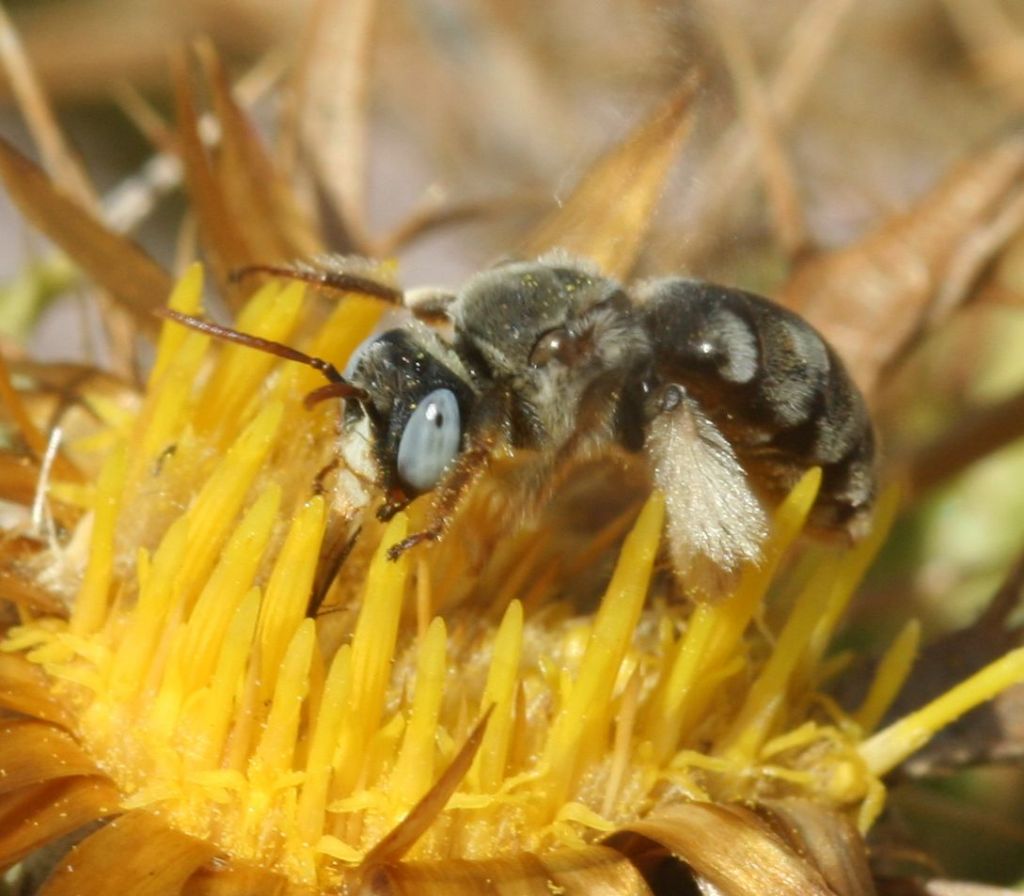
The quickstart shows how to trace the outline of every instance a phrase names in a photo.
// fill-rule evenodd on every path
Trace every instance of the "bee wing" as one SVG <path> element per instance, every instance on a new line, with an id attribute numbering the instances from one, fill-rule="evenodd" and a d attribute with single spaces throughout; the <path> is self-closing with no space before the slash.
<path id="1" fill-rule="evenodd" d="M 768 530 L 768 519 L 731 444 L 683 387 L 675 384 L 665 387 L 661 400 L 661 411 L 650 423 L 646 443 L 654 484 L 664 493 L 666 502 L 666 531 L 669 550 L 676 574 L 687 589 L 714 597 L 726 591 L 741 563 L 758 562 Z"/>

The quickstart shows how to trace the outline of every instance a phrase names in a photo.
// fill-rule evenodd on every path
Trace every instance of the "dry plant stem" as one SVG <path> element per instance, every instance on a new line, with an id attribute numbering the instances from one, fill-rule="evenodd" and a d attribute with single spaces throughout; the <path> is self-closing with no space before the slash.
<path id="1" fill-rule="evenodd" d="M 780 137 L 774 113 L 755 62 L 752 50 L 740 23 L 727 5 L 702 0 L 702 8 L 716 35 L 733 81 L 742 115 L 749 123 L 751 132 L 757 142 L 758 158 L 776 233 L 783 250 L 788 257 L 795 257 L 805 247 L 807 235 L 796 179 Z"/>
<path id="2" fill-rule="evenodd" d="M 98 210 L 98 201 L 94 190 L 78 159 L 67 144 L 43 90 L 4 8 L 0 5 L 0 61 L 7 73 L 16 102 L 41 153 L 45 166 L 52 174 L 55 185 L 83 208 L 95 214 Z M 126 376 L 134 374 L 134 338 L 130 322 L 111 297 L 101 292 L 99 296 L 102 322 L 107 338 L 112 370 Z"/>
<path id="3" fill-rule="evenodd" d="M 962 418 L 949 430 L 921 449 L 911 458 L 908 468 L 908 499 L 913 500 L 945 482 L 971 465 L 1024 435 L 1024 392 L 1020 392 L 998 403 L 978 410 Z"/>
<path id="4" fill-rule="evenodd" d="M 134 86 L 121 81 L 113 87 L 114 99 L 126 116 L 158 152 L 147 159 L 136 173 L 123 180 L 104 199 L 105 219 L 116 231 L 129 233 L 151 214 L 160 199 L 180 186 L 183 180 L 183 172 L 174 129 Z M 248 108 L 259 101 L 278 85 L 282 77 L 282 60 L 274 54 L 269 54 L 234 82 L 232 91 L 241 107 Z M 212 134 L 219 139 L 219 124 L 212 114 L 201 115 L 200 134 Z"/>
<path id="5" fill-rule="evenodd" d="M 1014 21 L 1004 12 L 997 0 L 943 0 L 943 4 L 947 10 L 950 17 L 970 48 L 978 55 L 1015 33 Z"/>
<path id="6" fill-rule="evenodd" d="M 1015 102 L 1019 104 L 1024 98 L 1020 83 L 1024 70 L 1021 60 L 1021 50 L 1024 45 L 1024 36 L 1014 21 L 996 0 L 944 0 L 944 6 L 967 47 L 974 63 L 984 80 L 1008 91 Z"/>
<path id="7" fill-rule="evenodd" d="M 52 174 L 55 184 L 86 208 L 95 207 L 96 197 L 91 184 L 78 158 L 68 145 L 54 115 L 47 98 L 25 53 L 17 32 L 13 27 L 4 7 L 0 4 L 0 62 L 5 70 L 17 105 L 40 152 L 44 165 Z"/>
<path id="8" fill-rule="evenodd" d="M 130 83 L 121 81 L 111 86 L 112 100 L 129 121 L 152 146 L 168 154 L 173 154 L 175 143 L 175 134 L 173 128 L 150 102 L 141 91 Z"/>
<path id="9" fill-rule="evenodd" d="M 1008 193 L 1007 198 L 992 219 L 968 234 L 949 263 L 945 276 L 927 315 L 925 326 L 931 330 L 946 318 L 969 297 L 973 284 L 977 281 L 983 270 L 1003 247 L 1024 227 L 1024 189 L 1018 189 Z"/>
<path id="10" fill-rule="evenodd" d="M 156 327 L 151 311 L 159 306 L 171 287 L 171 279 L 163 269 L 131 241 L 113 232 L 83 207 L 61 193 L 43 171 L 0 139 L 0 177 L 5 183 L 8 193 L 28 220 L 54 242 L 99 285 L 110 293 L 133 318 L 136 328 L 143 333 L 152 333 Z"/>
<path id="11" fill-rule="evenodd" d="M 207 40 L 197 42 L 195 51 L 210 91 L 213 107 L 220 126 L 220 144 L 216 157 L 218 178 L 235 216 L 248 223 L 247 231 L 255 258 L 270 259 L 313 256 L 323 251 L 323 247 L 294 201 L 289 184 L 282 178 L 237 99 L 228 74 L 213 45 Z"/>
<path id="12" fill-rule="evenodd" d="M 373 36 L 378 7 L 378 0 L 355 0 L 345 3 L 317 0 L 310 21 L 305 50 L 299 57 L 302 61 L 297 73 L 293 98 L 295 139 L 291 142 L 298 145 L 298 162 L 329 197 L 347 243 L 340 249 L 365 254 L 370 242 L 365 219 L 365 199 L 369 78 L 372 60 Z"/>
<path id="13" fill-rule="evenodd" d="M 935 325 L 968 297 L 968 289 L 991 258 L 1020 227 L 1024 209 L 1020 191 L 1014 188 L 1024 172 L 1024 134 L 1014 133 L 964 161 L 903 215 L 887 220 L 850 247 L 810 259 L 798 267 L 781 290 L 780 302 L 800 312 L 824 333 L 845 361 L 854 379 L 869 397 L 873 394 L 884 371 L 930 326 Z"/>
<path id="14" fill-rule="evenodd" d="M 702 169 L 701 183 L 706 185 L 689 203 L 687 214 L 690 235 L 684 245 L 670 249 L 678 267 L 694 267 L 707 255 L 716 234 L 722 233 L 722 221 L 741 194 L 750 189 L 756 169 L 757 142 L 744 123 L 736 123 L 723 135 Z M 782 130 L 788 126 L 827 60 L 847 16 L 856 6 L 854 0 L 817 0 L 805 8 L 789 33 L 789 51 L 768 82 L 767 103 L 775 126 Z"/>
<path id="15" fill-rule="evenodd" d="M 388 257 L 438 230 L 470 223 L 484 219 L 544 210 L 548 208 L 550 201 L 548 194 L 538 191 L 533 194 L 528 193 L 477 200 L 445 202 L 429 202 L 414 210 L 391 232 L 378 240 L 372 254 L 376 257 Z"/>
<path id="16" fill-rule="evenodd" d="M 5 410 L 36 459 L 40 460 L 44 456 L 47 447 L 45 435 L 36 427 L 16 390 L 11 383 L 9 368 L 0 354 L 0 404 Z M 55 459 L 54 470 L 59 477 L 76 481 L 82 481 L 82 474 L 63 454 L 58 453 Z"/>
<path id="17" fill-rule="evenodd" d="M 173 60 L 173 74 L 174 92 L 178 123 L 178 140 L 188 189 L 210 259 L 210 265 L 215 274 L 222 293 L 231 300 L 238 300 L 238 290 L 231 286 L 231 271 L 257 260 L 251 253 L 246 239 L 240 228 L 240 223 L 232 214 L 206 147 L 200 135 L 200 112 L 196 103 L 196 93 L 191 80 L 190 54 L 178 53 Z"/>

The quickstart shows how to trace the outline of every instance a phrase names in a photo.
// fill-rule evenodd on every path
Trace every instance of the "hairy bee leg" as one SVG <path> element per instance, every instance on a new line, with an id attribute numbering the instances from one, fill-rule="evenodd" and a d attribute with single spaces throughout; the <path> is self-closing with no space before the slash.
<path id="1" fill-rule="evenodd" d="M 658 411 L 649 425 L 646 451 L 654 484 L 666 497 L 666 537 L 674 568 L 689 590 L 711 598 L 725 593 L 742 564 L 759 562 L 762 545 L 768 534 L 769 520 L 732 445 L 681 384 L 668 383 L 654 396 Z"/>
<path id="2" fill-rule="evenodd" d="M 488 467 L 495 441 L 490 439 L 481 439 L 479 443 L 462 454 L 454 467 L 436 489 L 430 508 L 428 525 L 422 530 L 415 533 L 388 549 L 388 559 L 394 561 L 411 548 L 426 541 L 436 541 L 444 535 L 465 495 Z"/>
<path id="3" fill-rule="evenodd" d="M 628 465 L 628 455 L 642 449 L 642 435 L 625 440 L 618 432 L 622 425 L 617 418 L 622 395 L 616 387 L 617 377 L 609 375 L 595 380 L 583 396 L 577 416 L 576 428 L 551 459 L 533 469 L 532 476 L 523 477 L 521 487 L 529 513 L 537 513 L 563 485 L 580 463 L 590 460 L 610 460 L 624 466 Z"/>
<path id="4" fill-rule="evenodd" d="M 422 530 L 391 546 L 387 552 L 387 559 L 393 562 L 396 561 L 406 552 L 412 548 L 424 542 L 438 540 L 443 533 L 443 529 L 439 528 L 438 530 Z"/>
<path id="5" fill-rule="evenodd" d="M 376 512 L 376 516 L 379 521 L 384 522 L 391 520 L 396 514 L 403 510 L 411 503 L 411 499 L 402 492 L 396 489 L 391 491 L 387 496 L 384 502 Z"/>
<path id="6" fill-rule="evenodd" d="M 497 446 L 508 437 L 507 426 L 511 396 L 503 391 L 494 393 L 486 403 L 478 407 L 474 429 L 476 433 L 449 471 L 434 490 L 426 527 L 422 530 L 414 533 L 388 550 L 388 558 L 394 561 L 411 548 L 426 541 L 436 541 L 444 535 L 455 516 L 459 506 L 473 485 L 488 468 Z"/>
<path id="7" fill-rule="evenodd" d="M 316 495 L 325 495 L 329 490 L 326 484 L 326 478 L 339 469 L 341 465 L 341 459 L 336 456 L 318 471 L 313 481 L 313 490 Z"/>

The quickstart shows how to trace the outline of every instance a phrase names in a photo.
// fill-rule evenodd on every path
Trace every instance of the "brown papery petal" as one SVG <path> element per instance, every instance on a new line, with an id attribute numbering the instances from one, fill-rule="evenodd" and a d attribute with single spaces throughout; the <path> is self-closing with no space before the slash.
<path id="1" fill-rule="evenodd" d="M 590 847 L 540 856 L 525 854 L 501 860 L 475 862 L 460 860 L 431 863 L 413 863 L 377 868 L 372 878 L 366 881 L 364 892 L 369 896 L 476 896 L 483 893 L 507 896 L 651 896 L 651 891 L 634 865 L 614 849 Z"/>
<path id="2" fill-rule="evenodd" d="M 178 146 L 192 209 L 197 217 L 206 253 L 223 295 L 231 299 L 240 292 L 231 282 L 231 273 L 251 263 L 268 260 L 257 255 L 250 246 L 247 235 L 242 230 L 225 194 L 225 187 L 217 172 L 200 136 L 199 118 L 201 114 L 196 101 L 196 92 L 191 79 L 190 56 L 182 52 L 173 58 L 173 79 L 178 128 Z"/>
<path id="3" fill-rule="evenodd" d="M 191 896 L 264 896 L 317 896 L 317 889 L 296 885 L 283 876 L 253 868 L 235 865 L 222 869 L 203 868 L 196 872 L 186 883 L 183 892 Z"/>
<path id="4" fill-rule="evenodd" d="M 136 811 L 116 819 L 77 845 L 58 866 L 40 891 L 40 896 L 106 896 L 122 896 L 127 892 L 139 896 L 165 896 L 181 892 L 183 885 L 197 869 L 215 855 L 216 851 L 210 844 L 170 829 L 160 817 Z M 116 865 L 117 874 L 110 873 Z"/>
<path id="5" fill-rule="evenodd" d="M 73 720 L 66 708 L 52 696 L 47 678 L 41 667 L 30 662 L 21 655 L 0 652 L 0 708 L 32 716 L 65 728 L 71 728 Z"/>
<path id="6" fill-rule="evenodd" d="M 793 849 L 808 856 L 822 873 L 835 892 L 841 896 L 861 896 L 875 892 L 863 839 L 852 823 L 844 816 L 804 799 L 787 799 L 766 802 L 758 807 L 758 812 Z"/>
<path id="7" fill-rule="evenodd" d="M 631 272 L 640 252 L 668 172 L 691 123 L 691 107 L 696 88 L 696 79 L 691 78 L 619 145 L 593 163 L 565 202 L 539 225 L 520 247 L 520 255 L 530 257 L 557 248 L 591 259 L 607 274 L 623 279 Z"/>
<path id="8" fill-rule="evenodd" d="M 80 777 L 53 781 L 0 797 L 0 867 L 8 867 L 37 849 L 84 826 L 118 811 L 118 794 L 115 786 L 104 778 L 92 777 Z"/>
<path id="9" fill-rule="evenodd" d="M 203 40 L 197 49 L 221 129 L 221 140 L 214 168 L 231 215 L 246 224 L 246 236 L 256 258 L 266 261 L 311 257 L 323 252 L 323 246 L 299 210 L 290 187 L 282 178 L 260 141 L 251 122 L 233 96 L 228 76 L 222 61 L 209 41 Z"/>
<path id="10" fill-rule="evenodd" d="M 859 386 L 870 396 L 884 370 L 901 356 L 922 333 L 939 323 L 968 298 L 980 272 L 1024 225 L 1024 190 L 1019 186 L 1024 172 L 1024 136 L 1019 131 L 965 160 L 906 213 L 888 220 L 850 247 L 813 258 L 796 269 L 778 297 L 783 304 L 801 313 L 829 339 L 846 363 Z"/>
<path id="11" fill-rule="evenodd" d="M 0 724 L 0 793 L 6 793 L 31 785 L 56 778 L 97 774 L 96 765 L 68 733 L 49 724 L 27 719 L 11 719 Z"/>
<path id="12" fill-rule="evenodd" d="M 818 870 L 784 843 L 751 811 L 738 806 L 706 803 L 689 803 L 659 810 L 647 818 L 625 825 L 624 832 L 632 832 L 658 844 L 727 896 L 762 896 L 766 894 L 800 894 L 804 896 L 836 896 Z M 609 845 L 622 849 L 628 856 L 643 846 L 620 833 L 608 839 Z"/>
<path id="13" fill-rule="evenodd" d="M 45 235 L 54 242 L 99 285 L 108 291 L 130 314 L 143 332 L 155 332 L 157 323 L 151 312 L 163 303 L 172 286 L 170 276 L 131 240 L 114 232 L 77 203 L 60 192 L 42 170 L 0 138 L 0 175 L 10 196 L 25 216 Z"/>

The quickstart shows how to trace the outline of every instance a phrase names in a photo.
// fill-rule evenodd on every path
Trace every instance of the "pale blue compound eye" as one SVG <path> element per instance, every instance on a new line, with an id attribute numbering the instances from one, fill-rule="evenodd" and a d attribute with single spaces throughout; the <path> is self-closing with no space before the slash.
<path id="1" fill-rule="evenodd" d="M 397 472 L 404 483 L 416 492 L 429 491 L 437 484 L 445 468 L 455 456 L 459 448 L 461 429 L 459 407 L 454 393 L 447 389 L 437 389 L 426 396 L 418 405 L 406 424 L 400 440 L 397 457 Z"/>

